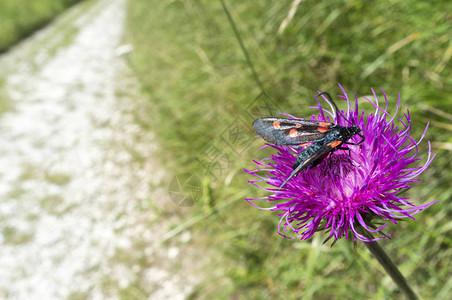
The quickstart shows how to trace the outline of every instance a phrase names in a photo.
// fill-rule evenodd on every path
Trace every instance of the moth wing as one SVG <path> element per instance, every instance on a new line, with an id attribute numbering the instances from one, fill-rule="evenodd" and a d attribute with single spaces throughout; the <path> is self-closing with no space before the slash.
<path id="1" fill-rule="evenodd" d="M 297 145 L 303 143 L 319 141 L 324 138 L 327 131 L 331 128 L 332 124 L 328 122 L 315 121 L 298 119 L 289 119 L 273 117 L 254 119 L 253 126 L 256 132 L 265 140 L 270 143 L 277 145 Z"/>
<path id="2" fill-rule="evenodd" d="M 323 142 L 323 140 L 320 146 L 320 147 L 305 159 L 302 161 L 298 161 L 299 156 L 295 162 L 293 166 L 294 171 L 296 170 L 301 171 L 305 169 L 310 166 L 310 167 L 314 167 L 321 162 L 322 158 L 332 151 L 337 147 L 341 145 L 343 141 L 339 141 Z M 305 151 L 309 151 L 309 147 L 304 150 Z"/>
<path id="3" fill-rule="evenodd" d="M 324 157 L 329 153 L 342 144 L 342 141 L 333 141 L 325 143 L 323 140 L 321 143 L 316 143 L 307 148 L 301 152 L 308 151 L 308 156 L 304 160 L 298 161 L 300 157 L 298 157 L 293 166 L 293 170 L 289 177 L 284 181 L 280 187 L 281 188 L 292 178 L 302 171 L 307 169 L 309 167 L 314 167 L 321 162 L 323 157 Z M 310 155 L 310 148 L 315 150 Z"/>

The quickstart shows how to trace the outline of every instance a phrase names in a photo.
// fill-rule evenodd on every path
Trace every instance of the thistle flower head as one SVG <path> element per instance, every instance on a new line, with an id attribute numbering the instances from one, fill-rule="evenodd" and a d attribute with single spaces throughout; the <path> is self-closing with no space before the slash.
<path id="1" fill-rule="evenodd" d="M 245 200 L 259 208 L 279 212 L 280 219 L 278 233 L 287 238 L 309 239 L 316 231 L 325 230 L 336 240 L 342 237 L 370 241 L 388 237 L 380 232 L 390 222 L 397 223 L 398 218 L 412 218 L 416 214 L 435 202 L 418 206 L 411 203 L 400 195 L 400 191 L 410 188 L 410 184 L 427 168 L 433 159 L 429 141 L 427 161 L 421 166 L 412 166 L 418 159 L 418 146 L 426 134 L 428 124 L 418 142 L 410 136 L 411 128 L 411 119 L 408 109 L 402 120 L 396 117 L 400 104 L 400 92 L 393 117 L 388 111 L 388 100 L 383 90 L 385 105 L 380 108 L 376 93 L 372 88 L 373 99 L 364 98 L 376 109 L 371 113 L 366 115 L 364 111 L 359 111 L 357 95 L 352 104 L 343 88 L 339 85 L 344 93 L 338 97 L 346 100 L 348 107 L 342 114 L 353 124 L 361 128 L 365 140 L 359 145 L 346 145 L 350 150 L 337 150 L 323 160 L 316 166 L 301 172 L 290 180 L 280 189 L 281 185 L 293 171 L 292 167 L 299 153 L 304 150 L 286 146 L 269 145 L 277 150 L 277 154 L 256 162 L 256 170 L 244 170 L 258 178 L 248 182 L 272 194 L 264 198 L 251 198 Z M 345 119 L 331 111 L 323 109 L 318 101 L 318 115 L 312 115 L 311 120 L 331 122 L 343 126 L 351 126 Z M 380 236 L 369 238 L 367 234 L 360 233 L 359 227 L 371 233 L 380 233 Z M 260 208 L 259 201 L 270 201 L 273 206 L 269 208 Z M 361 137 L 355 135 L 348 141 L 355 143 L 360 141 Z M 290 118 L 297 119 L 292 116 L 286 115 Z"/>

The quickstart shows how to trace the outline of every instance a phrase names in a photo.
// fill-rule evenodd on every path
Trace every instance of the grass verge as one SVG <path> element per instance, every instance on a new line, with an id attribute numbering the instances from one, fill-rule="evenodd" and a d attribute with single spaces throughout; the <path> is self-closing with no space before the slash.
<path id="1" fill-rule="evenodd" d="M 60 13 L 74 4 L 82 0 L 40 0 L 28 1 L 21 0 L 17 1 L 0 1 L 0 53 L 7 51 L 10 47 L 22 39 L 30 35 L 38 29 L 46 25 Z"/>

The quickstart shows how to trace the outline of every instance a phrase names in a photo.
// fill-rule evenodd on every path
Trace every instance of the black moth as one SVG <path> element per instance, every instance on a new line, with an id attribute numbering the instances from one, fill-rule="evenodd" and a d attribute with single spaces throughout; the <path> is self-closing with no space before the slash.
<path id="1" fill-rule="evenodd" d="M 358 145 L 365 141 L 364 136 L 360 134 L 361 130 L 358 126 L 352 124 L 350 127 L 346 127 L 322 121 L 298 120 L 274 117 L 267 117 L 254 120 L 253 125 L 256 132 L 265 140 L 270 143 L 277 145 L 300 146 L 305 146 L 305 143 L 313 143 L 297 155 L 298 156 L 293 166 L 293 171 L 280 187 L 281 188 L 293 177 L 302 171 L 317 166 L 327 154 L 332 154 L 336 149 L 351 150 L 342 146 L 343 144 L 354 145 Z M 328 92 L 323 92 L 318 95 L 326 95 L 328 99 L 334 105 L 336 112 L 343 116 L 346 121 L 350 123 L 340 112 Z M 351 143 L 347 141 L 356 134 L 363 138 L 357 143 Z"/>

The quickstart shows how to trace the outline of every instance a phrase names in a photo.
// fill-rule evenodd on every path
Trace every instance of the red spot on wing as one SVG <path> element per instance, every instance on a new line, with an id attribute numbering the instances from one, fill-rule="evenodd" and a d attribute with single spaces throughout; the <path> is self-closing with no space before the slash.
<path id="1" fill-rule="evenodd" d="M 317 129 L 320 133 L 324 133 L 328 131 L 328 128 L 322 127 L 319 126 Z"/>
<path id="2" fill-rule="evenodd" d="M 334 141 L 329 143 L 326 145 L 332 148 L 335 148 L 336 147 L 342 143 L 341 141 Z"/>
<path id="3" fill-rule="evenodd" d="M 302 126 L 302 125 L 298 123 L 297 122 L 295 126 L 298 128 L 301 128 Z"/>
<path id="4" fill-rule="evenodd" d="M 317 129 L 320 133 L 324 133 L 328 131 L 329 129 L 328 127 L 332 124 L 328 122 L 319 122 L 319 127 Z"/>
<path id="5" fill-rule="evenodd" d="M 289 131 L 289 135 L 294 138 L 298 136 L 298 130 L 296 129 L 292 129 Z"/>
<path id="6" fill-rule="evenodd" d="M 308 146 L 310 143 L 303 143 L 299 144 L 299 146 L 304 147 Z"/>
<path id="7" fill-rule="evenodd" d="M 278 121 L 274 121 L 273 124 L 274 129 L 280 129 L 280 122 Z"/>

